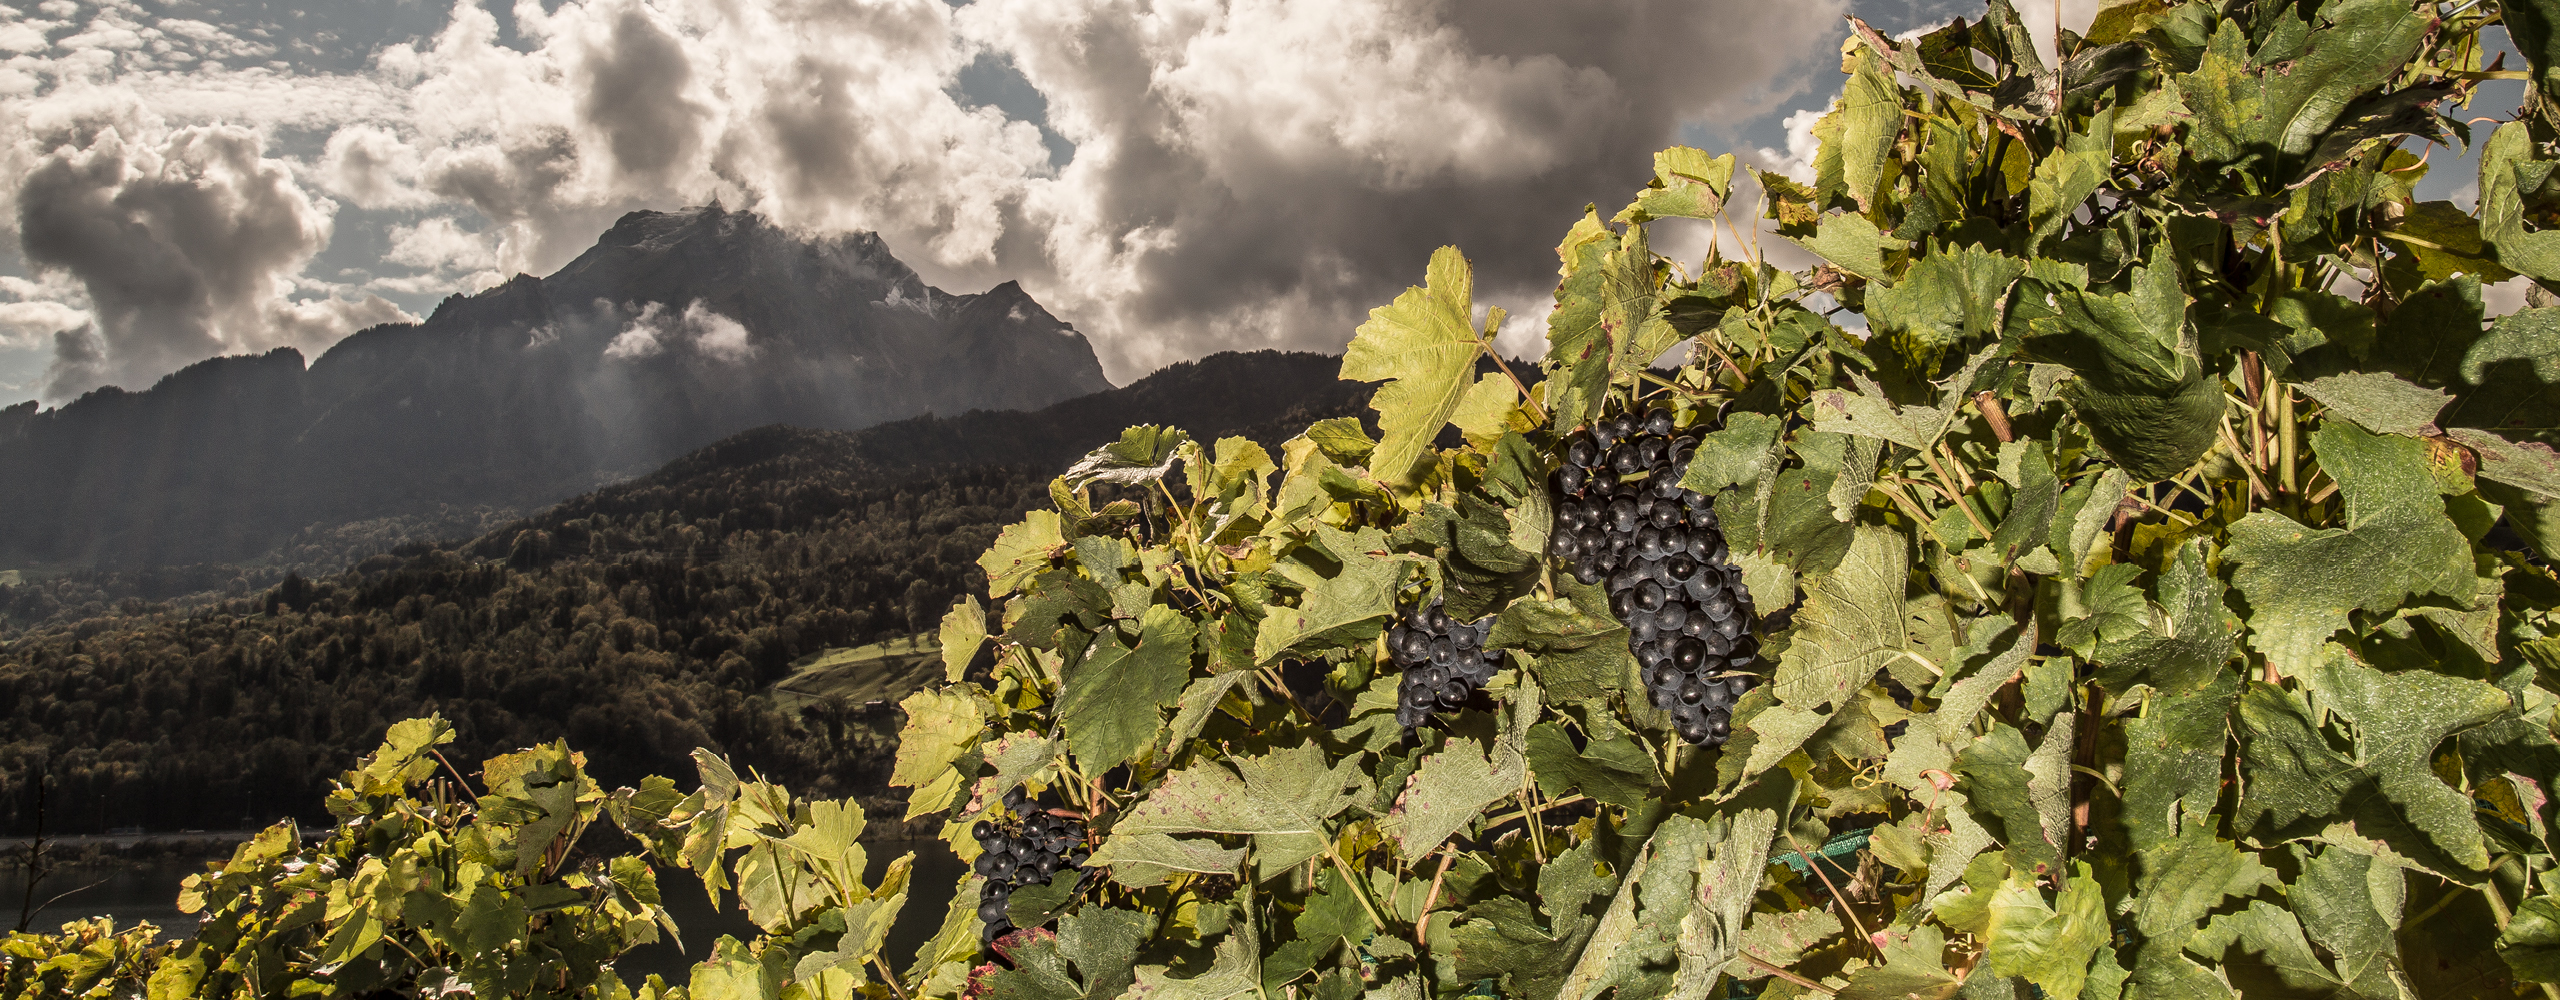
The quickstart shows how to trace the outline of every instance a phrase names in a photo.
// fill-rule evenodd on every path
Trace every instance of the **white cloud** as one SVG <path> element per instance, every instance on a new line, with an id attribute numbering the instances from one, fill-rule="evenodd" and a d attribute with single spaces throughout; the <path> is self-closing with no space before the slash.
<path id="1" fill-rule="evenodd" d="M 417 151 L 390 129 L 377 125 L 359 124 L 338 129 L 327 142 L 317 171 L 322 189 L 361 208 L 417 207 L 430 203 L 432 198 L 416 186 L 420 167 Z"/>
<path id="2" fill-rule="evenodd" d="M 603 356 L 610 359 L 633 360 L 654 356 L 664 350 L 660 340 L 660 317 L 663 307 L 661 303 L 651 302 L 646 304 L 635 318 L 607 344 L 603 351 Z"/>
<path id="3" fill-rule="evenodd" d="M 452 218 L 439 216 L 425 219 L 413 225 L 394 225 L 389 229 L 390 246 L 384 257 L 386 261 L 433 271 L 483 271 L 493 269 L 497 262 L 497 251 L 484 236 L 462 230 Z"/>
<path id="4" fill-rule="evenodd" d="M 502 41 L 498 17 L 474 0 L 460 0 L 432 37 L 380 49 L 360 72 L 279 70 L 277 41 L 252 28 L 46 3 L 48 21 L 0 20 L 0 45 L 29 53 L 0 67 L 0 177 L 32 178 L 98 160 L 109 132 L 123 172 L 189 134 L 249 136 L 237 191 L 269 196 L 271 234 L 237 262 L 197 261 L 208 307 L 186 323 L 125 322 L 105 269 L 80 271 L 96 299 L 102 339 L 63 348 L 110 379 L 140 379 L 214 351 L 249 349 L 279 337 L 323 347 L 335 326 L 381 315 L 379 308 L 290 306 L 287 281 L 331 235 L 337 204 L 389 214 L 386 261 L 420 273 L 371 277 L 363 287 L 402 295 L 491 284 L 506 273 L 547 273 L 568 261 L 624 211 L 724 200 L 805 232 L 875 230 L 937 285 L 978 288 L 1010 277 L 1091 336 L 1115 380 L 1230 346 L 1338 350 L 1362 315 L 1417 279 L 1432 248 L 1455 242 L 1478 264 L 1480 297 L 1515 310 L 1504 342 L 1531 345 L 1553 281 L 1552 241 L 1588 201 L 1615 205 L 1643 181 L 1647 152 L 1673 141 L 1681 122 L 1742 120 L 1801 100 L 1831 75 L 1804 76 L 1799 57 L 1838 32 L 1845 0 L 1701 7 L 1684 0 L 1040 0 L 881 0 L 820 4 L 738 4 L 720 0 L 572 0 L 513 4 L 518 41 Z M 1055 167 L 1039 127 L 954 96 L 959 71 L 988 53 L 1015 67 L 1046 100 L 1049 127 L 1074 145 L 1073 159 Z M 710 358 L 752 349 L 733 319 L 712 335 L 641 324 L 613 341 L 631 358 L 689 343 Z M 327 138 L 309 162 L 289 161 L 269 145 L 286 131 Z M 102 220 L 132 182 L 99 174 L 89 180 Z M 20 210 L 16 185 L 0 187 L 12 220 L 48 214 Z M 236 317 L 260 317 L 279 333 L 255 335 Z"/>
<path id="5" fill-rule="evenodd" d="M 643 303 L 601 352 L 606 359 L 635 360 L 656 356 L 678 345 L 690 346 L 697 354 L 723 363 L 739 363 L 759 353 L 743 323 L 713 310 L 705 301 L 695 298 L 679 314 L 670 312 L 662 302 Z M 556 332 L 537 331 L 527 346 L 541 346 L 557 339 Z M 609 302 L 599 305 L 611 310 Z"/>
<path id="6" fill-rule="evenodd" d="M 684 324 L 697 351 L 716 360 L 733 363 L 748 359 L 757 353 L 757 348 L 749 342 L 749 332 L 738 321 L 711 311 L 704 302 L 698 299 L 689 304 L 683 318 Z"/>
<path id="7" fill-rule="evenodd" d="M 331 206 L 300 189 L 287 163 L 263 156 L 264 136 L 231 124 L 157 129 L 136 109 L 111 102 L 91 107 L 94 114 L 47 123 L 59 141 L 22 175 L 17 218 L 22 248 L 30 263 L 69 275 L 83 286 L 97 321 L 90 337 L 69 348 L 45 394 L 59 400 L 102 384 L 147 385 L 157 377 L 206 356 L 294 346 L 312 353 L 361 326 L 402 315 L 383 300 L 319 303 L 288 301 L 299 273 L 330 236 Z M 159 132 L 158 141 L 127 137 Z"/>

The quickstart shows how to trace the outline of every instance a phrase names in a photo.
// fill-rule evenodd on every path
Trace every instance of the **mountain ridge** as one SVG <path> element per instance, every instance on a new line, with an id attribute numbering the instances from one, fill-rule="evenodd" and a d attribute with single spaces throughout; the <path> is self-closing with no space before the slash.
<path id="1" fill-rule="evenodd" d="M 535 507 L 654 467 L 742 429 L 775 423 L 846 430 L 938 411 L 1029 410 L 1111 388 L 1088 341 L 1010 281 L 967 295 L 933 289 L 870 232 L 806 238 L 717 205 L 681 211 L 627 213 L 588 250 L 546 278 L 522 275 L 476 294 L 447 297 L 423 323 L 379 325 L 350 336 L 312 360 L 289 348 L 197 362 L 138 392 L 106 387 L 49 411 L 24 404 L 0 411 L 0 507 L 17 515 L 0 527 L 0 562 L 142 565 L 242 559 L 303 528 L 459 503 Z"/>

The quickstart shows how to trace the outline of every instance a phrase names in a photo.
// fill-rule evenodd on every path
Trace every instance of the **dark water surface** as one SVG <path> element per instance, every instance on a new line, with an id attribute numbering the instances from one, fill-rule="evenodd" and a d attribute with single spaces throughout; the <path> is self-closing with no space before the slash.
<path id="1" fill-rule="evenodd" d="M 63 871 L 45 880 L 37 899 L 79 889 L 36 914 L 29 929 L 50 932 L 66 921 L 93 916 L 112 916 L 120 928 L 147 920 L 162 929 L 162 940 L 191 938 L 196 919 L 177 910 L 176 897 L 183 878 L 203 870 L 201 863 L 169 861 L 110 871 Z M 628 953 L 615 965 L 626 981 L 633 982 L 650 973 L 664 974 L 671 983 L 684 983 L 688 966 L 710 955 L 718 938 L 726 934 L 746 941 L 758 932 L 730 895 L 726 909 L 714 911 L 698 880 L 689 872 L 662 868 L 658 874 L 663 902 L 681 932 L 683 948 L 664 940 Z M 941 840 L 864 842 L 868 858 L 866 881 L 875 885 L 891 861 L 910 852 L 916 853 L 908 900 L 887 939 L 882 956 L 902 972 L 918 947 L 938 930 L 965 867 Z M 0 932 L 16 927 L 26 884 L 21 872 L 0 870 Z"/>

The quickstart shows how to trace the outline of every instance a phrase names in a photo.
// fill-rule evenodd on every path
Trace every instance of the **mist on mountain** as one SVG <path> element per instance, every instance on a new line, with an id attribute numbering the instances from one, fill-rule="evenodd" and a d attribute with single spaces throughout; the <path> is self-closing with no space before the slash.
<path id="1" fill-rule="evenodd" d="M 52 411 L 26 404 L 0 411 L 0 564 L 131 567 L 248 559 L 312 528 L 458 508 L 530 509 L 644 472 L 678 455 L 749 428 L 771 424 L 847 430 L 928 414 L 1029 410 L 1111 388 L 1087 339 L 1009 282 L 977 294 L 954 295 L 926 284 L 870 233 L 808 238 L 719 206 L 625 215 L 590 250 L 548 277 L 522 276 L 476 295 L 448 298 L 424 323 L 377 326 L 349 337 L 309 364 L 293 349 L 201 361 L 140 392 L 104 387 Z"/>

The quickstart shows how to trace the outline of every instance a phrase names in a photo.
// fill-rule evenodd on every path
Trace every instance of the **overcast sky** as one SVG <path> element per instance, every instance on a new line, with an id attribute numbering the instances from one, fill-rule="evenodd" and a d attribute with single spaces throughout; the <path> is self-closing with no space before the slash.
<path id="1" fill-rule="evenodd" d="M 1966 0 L 689 0 L 260 2 L 12 0 L 0 12 L 0 403 L 38 397 L 51 406 L 104 383 L 138 389 L 196 359 L 293 345 L 312 358 L 357 328 L 424 316 L 443 296 L 561 267 L 623 212 L 721 201 L 809 231 L 873 230 L 937 286 L 970 293 L 1011 278 L 1092 339 L 1110 378 L 1123 384 L 1163 364 L 1230 348 L 1339 349 L 1366 311 L 1419 279 L 1430 248 L 1455 242 L 1477 263 L 1479 295 L 1514 310 L 1505 345 L 1531 354 L 1554 278 L 1553 244 L 1588 201 L 1614 209 L 1646 178 L 1651 150 L 1683 141 L 1781 170 L 1804 153 L 1800 126 L 1839 92 L 1836 49 L 1848 12 L 1895 33 L 1979 12 Z M 2432 197 L 2462 195 L 2468 170 L 2440 159 Z M 2516 96 L 2492 89 L 2471 113 L 2507 115 Z M 2064 0 L 2062 19 L 2083 27 L 2097 0 Z M 1657 237 L 1673 253 L 1704 251 L 1694 233 Z M 2033 1 L 2023 13 L 2047 37 L 2052 5 Z"/>

